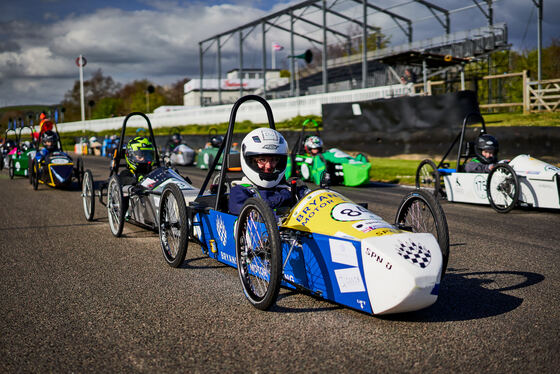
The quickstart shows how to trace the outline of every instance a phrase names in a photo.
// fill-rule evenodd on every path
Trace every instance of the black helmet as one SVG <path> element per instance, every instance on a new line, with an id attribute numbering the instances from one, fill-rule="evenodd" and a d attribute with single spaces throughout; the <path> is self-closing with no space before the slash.
<path id="1" fill-rule="evenodd" d="M 182 140 L 182 138 L 180 134 L 178 133 L 174 133 L 171 138 L 172 142 L 176 144 L 179 144 Z"/>
<path id="2" fill-rule="evenodd" d="M 497 157 L 499 149 L 499 144 L 497 140 L 492 136 L 488 134 L 483 134 L 478 137 L 476 143 L 475 148 L 475 152 L 478 158 L 484 163 L 489 164 L 497 162 Z M 493 155 L 490 157 L 483 157 L 482 150 L 493 151 Z"/>
<path id="3" fill-rule="evenodd" d="M 49 151 L 53 151 L 57 149 L 58 147 L 58 137 L 57 135 L 54 131 L 50 130 L 43 133 L 42 140 L 43 146 Z"/>
<path id="4" fill-rule="evenodd" d="M 217 147 L 217 148 L 221 146 L 223 142 L 224 138 L 222 135 L 215 135 L 214 137 L 213 135 L 210 141 L 210 142 L 213 147 Z"/>
<path id="5" fill-rule="evenodd" d="M 11 140 L 7 140 L 5 145 L 5 149 L 10 150 L 12 150 L 16 145 L 15 141 Z"/>

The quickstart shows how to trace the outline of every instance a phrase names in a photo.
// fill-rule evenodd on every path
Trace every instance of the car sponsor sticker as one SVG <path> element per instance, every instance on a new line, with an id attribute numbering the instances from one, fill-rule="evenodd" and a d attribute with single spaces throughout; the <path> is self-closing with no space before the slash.
<path id="1" fill-rule="evenodd" d="M 483 199 L 487 198 L 486 183 L 487 185 L 487 176 L 485 175 L 476 175 L 473 181 L 473 187 L 476 194 L 479 198 Z"/>
<path id="2" fill-rule="evenodd" d="M 386 222 L 382 220 L 365 220 L 356 223 L 352 225 L 353 228 L 364 233 L 367 233 L 373 231 L 377 229 L 384 228 L 390 229 L 392 226 Z"/>
<path id="3" fill-rule="evenodd" d="M 51 159 L 50 162 L 52 164 L 66 164 L 71 162 L 68 159 L 64 158 L 53 158 L 55 159 Z"/>

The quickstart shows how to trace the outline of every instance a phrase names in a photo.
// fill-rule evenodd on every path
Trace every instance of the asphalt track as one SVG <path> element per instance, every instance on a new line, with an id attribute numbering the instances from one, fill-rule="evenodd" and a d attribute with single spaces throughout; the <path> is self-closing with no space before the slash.
<path id="1" fill-rule="evenodd" d="M 449 225 L 451 249 L 448 273 L 443 282 L 437 303 L 423 311 L 384 317 L 374 317 L 289 290 L 282 290 L 277 305 L 267 312 L 256 310 L 244 298 L 236 271 L 204 256 L 197 245 L 189 246 L 186 264 L 175 270 L 164 263 L 157 234 L 126 224 L 123 238 L 113 238 L 108 227 L 106 210 L 97 204 L 95 222 L 85 222 L 79 191 L 57 190 L 41 185 L 35 192 L 25 179 L 10 180 L 5 170 L 0 173 L 0 373 L 25 372 L 262 372 L 341 372 L 364 373 L 387 372 L 427 372 L 554 373 L 560 365 L 560 248 L 560 212 L 524 209 L 501 215 L 486 206 L 443 203 Z M 367 201 L 371 209 L 392 223 L 397 206 L 407 189 L 399 186 L 375 185 L 357 189 L 337 188 L 357 202 Z M 108 177 L 108 160 L 87 156 L 85 165 L 93 170 L 96 181 Z M 182 173 L 190 176 L 195 186 L 200 186 L 204 173 L 193 168 L 181 168 Z"/>

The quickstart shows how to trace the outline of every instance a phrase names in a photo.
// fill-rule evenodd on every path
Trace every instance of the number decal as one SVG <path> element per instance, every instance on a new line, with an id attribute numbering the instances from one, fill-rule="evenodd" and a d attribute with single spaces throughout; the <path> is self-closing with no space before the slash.
<path id="1" fill-rule="evenodd" d="M 382 218 L 374 214 L 363 207 L 359 205 L 353 203 L 345 202 L 337 205 L 332 209 L 331 214 L 332 218 L 339 221 L 349 221 L 368 220 L 383 221 Z"/>

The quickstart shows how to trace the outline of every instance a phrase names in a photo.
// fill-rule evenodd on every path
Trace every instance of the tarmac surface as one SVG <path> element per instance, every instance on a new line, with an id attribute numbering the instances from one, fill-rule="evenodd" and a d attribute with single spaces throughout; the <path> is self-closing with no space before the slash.
<path id="1" fill-rule="evenodd" d="M 94 222 L 85 221 L 78 185 L 72 190 L 58 190 L 42 185 L 35 192 L 26 178 L 9 179 L 6 169 L 0 175 L 0 373 L 29 372 L 193 372 L 197 373 L 320 372 L 368 373 L 383 372 L 554 373 L 560 365 L 560 212 L 550 210 L 516 209 L 508 214 L 497 214 L 490 207 L 442 202 L 449 226 L 451 251 L 447 274 L 441 285 L 439 300 L 431 307 L 417 312 L 381 317 L 371 316 L 297 292 L 282 289 L 277 304 L 267 313 L 253 308 L 244 297 L 236 270 L 206 257 L 198 246 L 190 243 L 185 264 L 174 270 L 164 262 L 157 234 L 126 223 L 122 239 L 111 236 L 105 208 L 97 203 Z M 357 202 L 368 202 L 371 210 L 393 223 L 399 201 L 410 188 L 390 185 L 374 184 L 360 188 L 334 188 Z M 109 172 L 108 159 L 86 156 L 85 167 L 93 170 L 95 181 L 106 180 Z M 178 169 L 199 187 L 206 172 L 190 167 Z"/>

